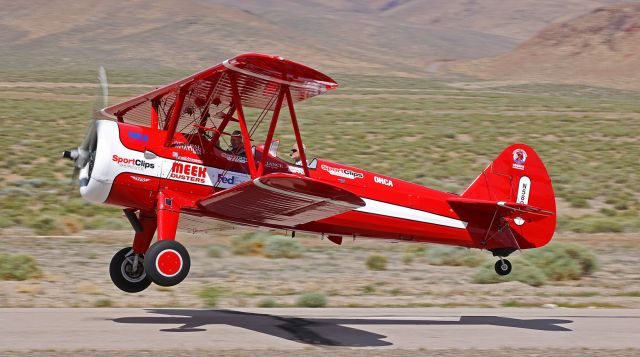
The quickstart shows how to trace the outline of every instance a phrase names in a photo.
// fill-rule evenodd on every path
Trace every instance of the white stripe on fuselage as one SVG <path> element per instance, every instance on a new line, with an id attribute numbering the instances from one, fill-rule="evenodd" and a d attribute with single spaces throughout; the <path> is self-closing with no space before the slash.
<path id="1" fill-rule="evenodd" d="M 467 224 L 468 223 L 460 220 L 406 207 L 383 202 L 365 198 L 361 198 L 365 201 L 365 206 L 356 209 L 356 211 L 360 211 L 380 215 L 416 221 L 444 226 L 462 229 L 466 229 Z"/>

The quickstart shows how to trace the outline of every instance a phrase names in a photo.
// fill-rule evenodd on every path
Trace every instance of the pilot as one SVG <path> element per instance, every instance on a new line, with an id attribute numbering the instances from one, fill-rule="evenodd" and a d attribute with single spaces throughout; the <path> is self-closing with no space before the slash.
<path id="1" fill-rule="evenodd" d="M 299 153 L 297 142 L 292 148 L 290 152 L 290 156 L 293 161 L 294 161 L 295 165 L 302 166 L 302 160 L 300 156 L 300 151 Z M 303 143 L 303 149 L 306 150 L 306 147 Z"/>
<path id="2" fill-rule="evenodd" d="M 229 153 L 239 156 L 246 156 L 245 150 L 240 130 L 236 130 L 232 132 L 231 137 L 231 141 L 229 151 Z"/>

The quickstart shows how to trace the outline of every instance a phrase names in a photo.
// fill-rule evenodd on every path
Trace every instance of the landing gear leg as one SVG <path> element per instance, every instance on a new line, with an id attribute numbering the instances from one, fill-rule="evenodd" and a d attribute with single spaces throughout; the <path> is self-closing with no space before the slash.
<path id="1" fill-rule="evenodd" d="M 179 203 L 168 196 L 161 192 L 158 196 L 157 224 L 158 228 L 158 241 L 150 246 L 145 255 L 144 268 L 151 280 L 158 285 L 165 286 L 171 286 L 176 285 L 186 278 L 190 269 L 190 257 L 185 247 L 175 240 L 179 216 Z"/>
<path id="2" fill-rule="evenodd" d="M 503 276 L 509 275 L 512 269 L 512 265 L 509 260 L 508 260 L 501 257 L 499 258 L 501 259 L 496 262 L 494 267 L 497 274 Z"/>
<path id="3" fill-rule="evenodd" d="M 131 217 L 130 220 L 135 219 L 138 224 L 132 247 L 123 248 L 114 255 L 111 261 L 109 270 L 112 281 L 117 287 L 123 291 L 131 293 L 136 293 L 144 290 L 151 284 L 151 280 L 145 271 L 144 264 L 145 255 L 156 229 L 156 220 L 155 213 L 151 212 L 140 212 L 138 216 Z M 135 215 L 134 211 L 129 213 Z"/>

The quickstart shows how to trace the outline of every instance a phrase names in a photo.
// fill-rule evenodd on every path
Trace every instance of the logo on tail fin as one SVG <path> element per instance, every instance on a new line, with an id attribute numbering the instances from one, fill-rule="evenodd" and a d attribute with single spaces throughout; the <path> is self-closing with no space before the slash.
<path id="1" fill-rule="evenodd" d="M 514 161 L 513 168 L 524 170 L 524 164 L 526 160 L 527 156 L 527 152 L 522 149 L 517 149 L 512 152 L 513 157 L 513 163 Z"/>

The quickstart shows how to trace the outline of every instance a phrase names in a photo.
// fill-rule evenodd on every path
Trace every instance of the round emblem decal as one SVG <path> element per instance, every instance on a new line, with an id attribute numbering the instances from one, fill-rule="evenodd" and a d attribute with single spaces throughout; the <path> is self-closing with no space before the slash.
<path id="1" fill-rule="evenodd" d="M 517 149 L 513 151 L 513 160 L 515 164 L 520 165 L 524 165 L 525 162 L 527 157 L 527 153 L 522 149 Z"/>

